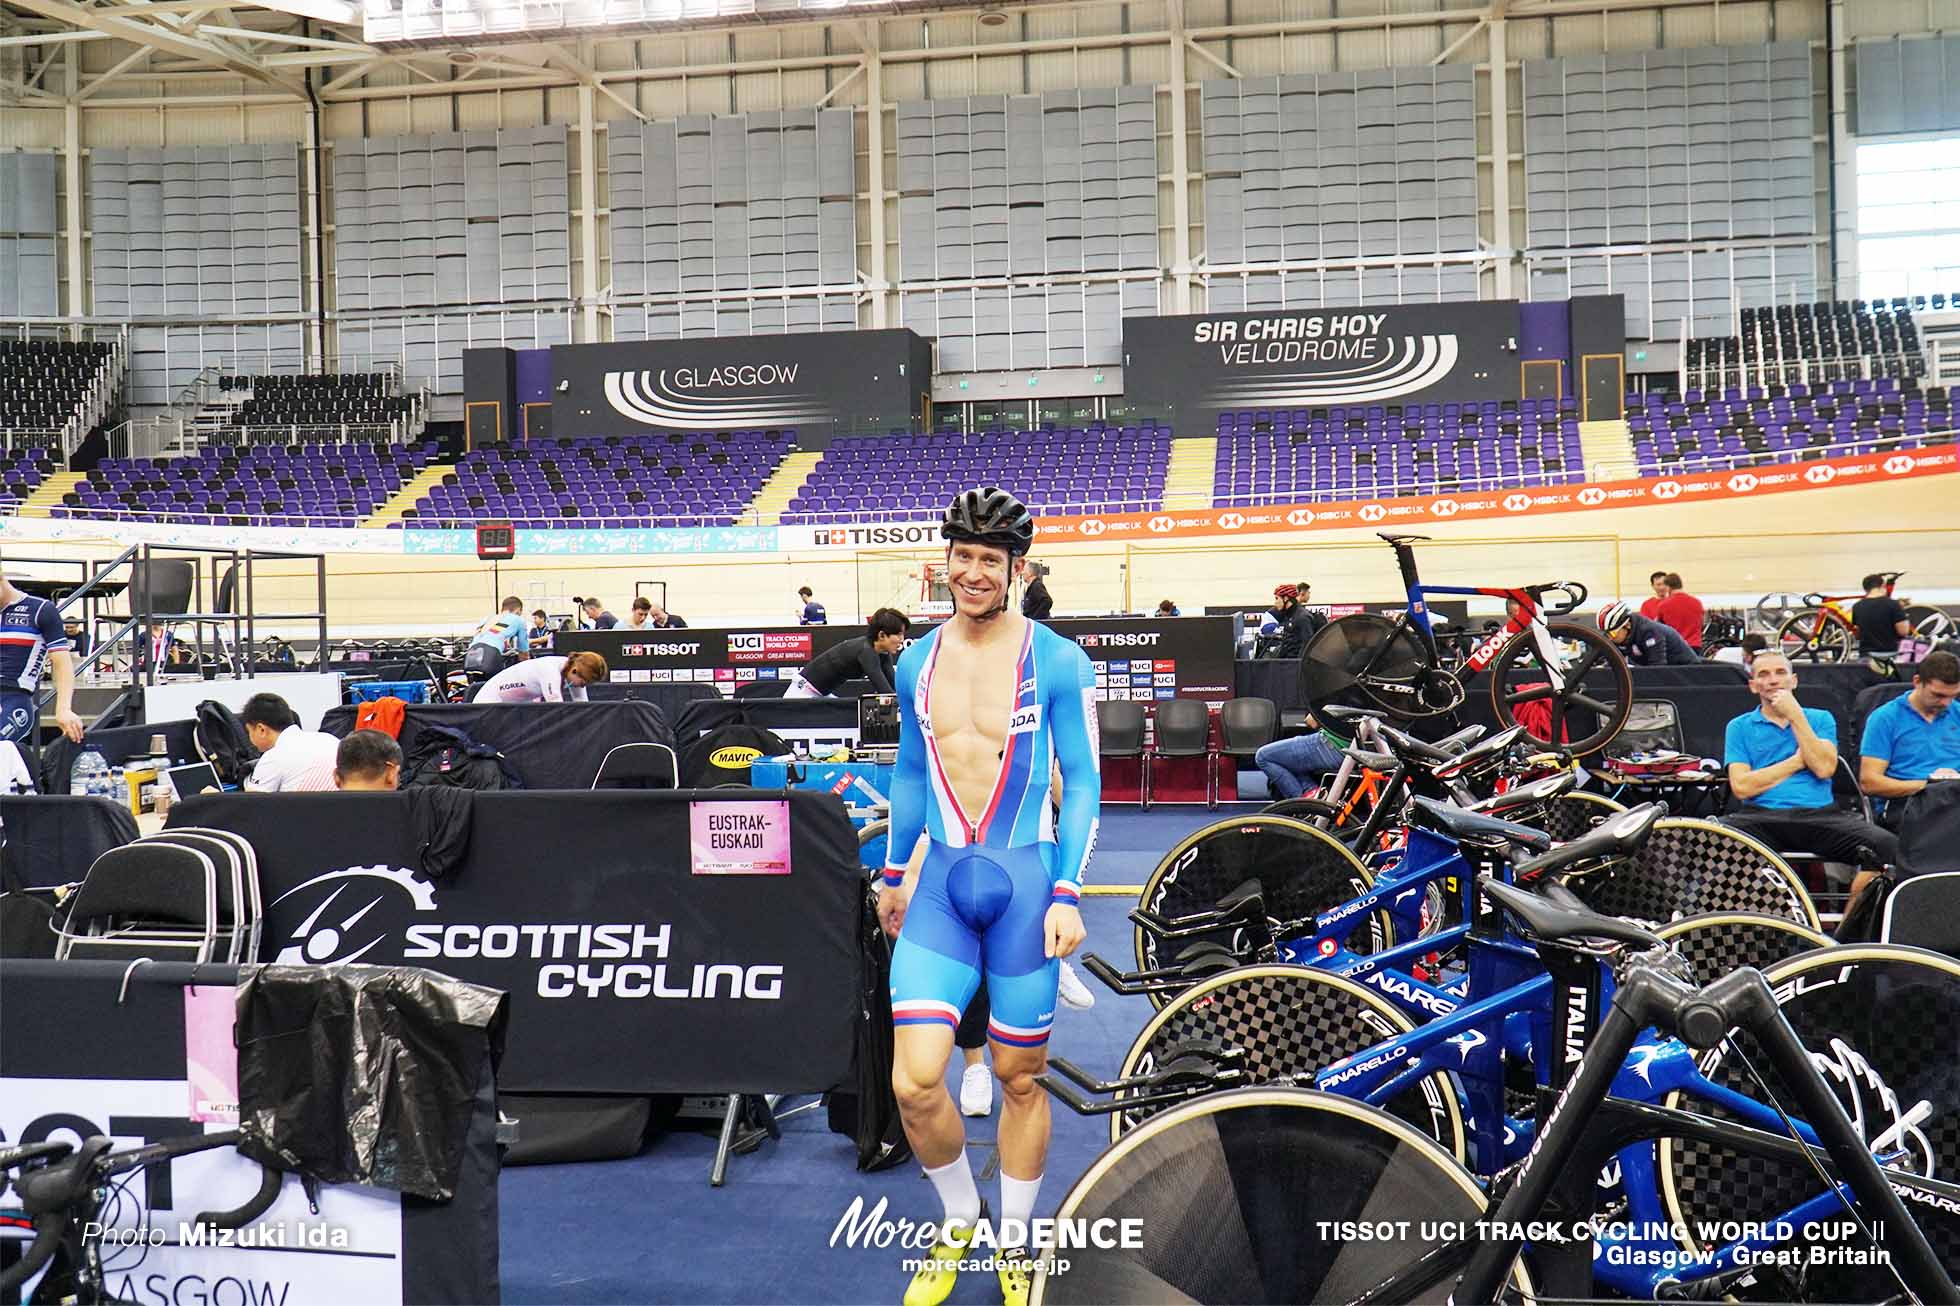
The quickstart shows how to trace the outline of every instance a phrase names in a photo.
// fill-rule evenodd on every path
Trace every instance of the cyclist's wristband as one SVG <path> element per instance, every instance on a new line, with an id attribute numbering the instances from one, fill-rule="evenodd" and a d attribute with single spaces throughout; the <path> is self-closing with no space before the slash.
<path id="1" fill-rule="evenodd" d="M 884 888 L 896 889 L 902 887 L 906 872 L 905 867 L 895 867 L 888 865 L 883 869 L 881 883 Z"/>
<path id="2" fill-rule="evenodd" d="M 1071 881 L 1063 880 L 1055 883 L 1052 893 L 1052 903 L 1080 907 L 1081 886 Z"/>

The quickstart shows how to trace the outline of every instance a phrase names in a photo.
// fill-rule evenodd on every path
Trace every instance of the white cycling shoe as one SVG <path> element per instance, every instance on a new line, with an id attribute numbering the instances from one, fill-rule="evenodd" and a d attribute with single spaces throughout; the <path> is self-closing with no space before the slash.
<path id="1" fill-rule="evenodd" d="M 986 1117 L 992 1111 L 994 1075 L 985 1063 L 975 1063 L 964 1068 L 960 1084 L 959 1104 L 962 1115 L 970 1117 Z"/>
<path id="2" fill-rule="evenodd" d="M 1060 1000 L 1069 1007 L 1080 1010 L 1088 1010 L 1094 1007 L 1096 999 L 1094 994 L 1065 959 L 1060 964 L 1059 993 Z"/>

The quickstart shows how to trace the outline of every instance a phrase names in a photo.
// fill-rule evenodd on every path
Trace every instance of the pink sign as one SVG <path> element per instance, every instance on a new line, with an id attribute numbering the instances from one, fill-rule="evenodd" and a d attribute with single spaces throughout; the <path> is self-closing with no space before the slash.
<path id="1" fill-rule="evenodd" d="M 790 873 L 789 803 L 784 800 L 765 801 L 694 801 L 690 803 L 691 863 L 694 875 L 785 875 Z"/>
<path id="2" fill-rule="evenodd" d="M 229 986 L 200 985 L 184 989 L 187 1077 L 189 1088 L 188 1116 L 192 1121 L 235 1125 L 239 1123 L 237 1054 L 234 1042 L 235 1018 L 235 989 Z"/>

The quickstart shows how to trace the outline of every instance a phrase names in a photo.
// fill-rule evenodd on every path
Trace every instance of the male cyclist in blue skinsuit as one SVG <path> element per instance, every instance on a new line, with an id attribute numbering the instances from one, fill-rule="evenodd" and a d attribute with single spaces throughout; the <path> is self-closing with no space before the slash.
<path id="1" fill-rule="evenodd" d="M 989 1038 L 1004 1102 L 999 1132 L 1002 1233 L 1028 1228 L 1051 1136 L 1048 1103 L 1033 1079 L 1045 1069 L 1045 1048 L 1056 1005 L 1059 964 L 1085 936 L 1078 905 L 1099 813 L 1100 783 L 1091 664 L 1074 642 L 1023 616 L 1009 605 L 1010 580 L 1034 539 L 1034 523 L 1024 504 L 993 487 L 966 491 L 949 507 L 943 527 L 955 615 L 900 657 L 895 678 L 902 732 L 891 798 L 891 833 L 878 914 L 896 940 L 890 980 L 895 1027 L 894 1087 L 908 1139 L 945 1207 L 938 1245 L 905 1294 L 904 1306 L 936 1306 L 953 1291 L 956 1264 L 984 1211 L 965 1150 L 962 1120 L 944 1084 L 956 1027 L 984 972 L 992 1004 Z M 999 1276 L 1007 1306 L 1026 1302 L 1032 1265 L 1022 1251 L 1000 1257 Z M 909 882 L 905 868 L 922 832 L 929 839 L 921 868 Z M 1049 805 L 1050 773 L 1058 763 L 1063 783 L 1060 816 Z"/>

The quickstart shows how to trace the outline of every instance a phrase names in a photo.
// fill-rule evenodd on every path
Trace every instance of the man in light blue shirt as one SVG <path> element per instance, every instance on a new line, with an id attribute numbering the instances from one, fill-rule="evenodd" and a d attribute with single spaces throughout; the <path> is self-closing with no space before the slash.
<path id="1" fill-rule="evenodd" d="M 1724 822 L 1778 851 L 1800 851 L 1859 867 L 1852 890 L 1854 898 L 1874 871 L 1897 862 L 1897 836 L 1834 806 L 1832 779 L 1838 765 L 1836 722 L 1828 711 L 1801 706 L 1794 695 L 1798 677 L 1785 654 L 1767 649 L 1757 655 L 1751 667 L 1750 687 L 1759 699 L 1759 708 L 1733 719 L 1726 728 L 1725 755 L 1732 797 Z"/>
<path id="2" fill-rule="evenodd" d="M 1947 652 L 1932 652 L 1919 664 L 1910 693 L 1896 697 L 1869 715 L 1861 743 L 1860 784 L 1869 795 L 1888 800 L 1888 809 L 1903 808 L 1903 800 L 1925 788 L 1929 781 L 1960 779 L 1960 713 L 1951 709 L 1960 692 L 1960 659 Z"/>

